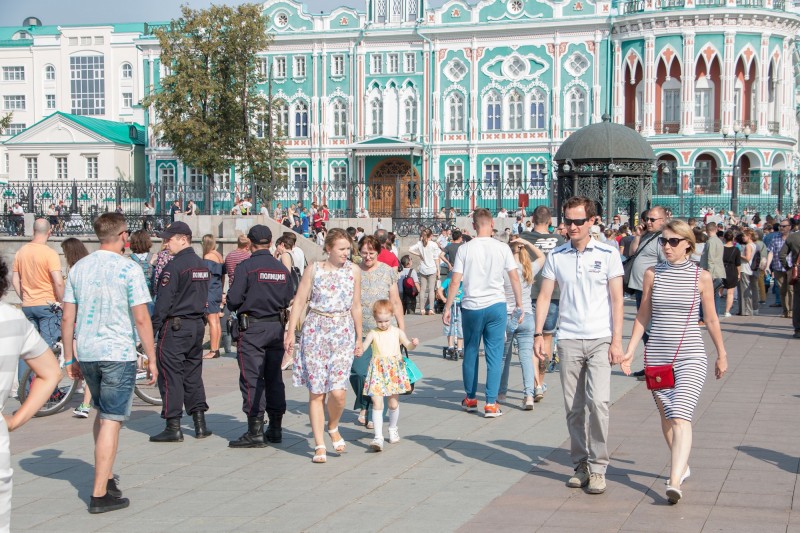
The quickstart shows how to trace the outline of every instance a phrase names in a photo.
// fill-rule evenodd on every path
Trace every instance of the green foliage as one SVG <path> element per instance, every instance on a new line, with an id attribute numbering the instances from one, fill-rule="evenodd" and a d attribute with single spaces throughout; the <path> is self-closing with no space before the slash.
<path id="1" fill-rule="evenodd" d="M 161 46 L 161 63 L 169 67 L 169 73 L 161 79 L 161 90 L 146 98 L 143 104 L 154 109 L 157 116 L 156 132 L 187 165 L 201 169 L 208 176 L 223 172 L 233 165 L 245 176 L 257 183 L 270 183 L 272 176 L 269 152 L 280 152 L 283 148 L 271 147 L 267 137 L 260 138 L 255 134 L 257 124 L 267 122 L 270 108 L 268 100 L 257 88 L 265 81 L 259 72 L 256 54 L 267 50 L 272 39 L 266 31 L 266 19 L 261 13 L 262 5 L 244 4 L 237 7 L 214 5 L 205 10 L 193 10 L 183 5 L 181 19 L 171 21 L 169 28 L 155 31 Z"/>
<path id="2" fill-rule="evenodd" d="M 0 117 L 0 135 L 2 135 L 9 126 L 11 122 L 13 115 L 12 113 L 8 113 L 4 116 Z"/>

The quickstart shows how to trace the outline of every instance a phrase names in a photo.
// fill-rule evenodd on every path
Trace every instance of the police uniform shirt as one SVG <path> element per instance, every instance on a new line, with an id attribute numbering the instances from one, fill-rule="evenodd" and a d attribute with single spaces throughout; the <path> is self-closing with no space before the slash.
<path id="1" fill-rule="evenodd" d="M 192 248 L 188 247 L 174 255 L 172 260 L 165 266 L 158 280 L 158 296 L 156 300 L 152 321 L 154 332 L 158 332 L 166 320 L 171 317 L 192 318 L 202 318 L 207 311 L 208 291 L 210 274 L 208 269 Z"/>
<path id="2" fill-rule="evenodd" d="M 250 257 L 237 265 L 235 271 L 233 284 L 230 288 L 226 299 L 228 309 L 243 314 L 248 314 L 255 318 L 263 318 L 275 316 L 288 307 L 294 295 L 288 269 L 279 261 L 272 256 L 268 250 L 257 250 Z"/>

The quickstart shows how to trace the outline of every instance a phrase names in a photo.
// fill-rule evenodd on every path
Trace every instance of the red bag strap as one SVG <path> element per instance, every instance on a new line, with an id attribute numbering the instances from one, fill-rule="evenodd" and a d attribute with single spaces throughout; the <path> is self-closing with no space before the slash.
<path id="1" fill-rule="evenodd" d="M 688 328 L 688 324 L 691 319 L 695 304 L 694 294 L 692 298 L 692 303 L 684 328 L 680 341 L 675 354 L 671 363 L 671 366 L 674 365 L 683 342 L 685 337 L 686 332 Z M 699 273 L 700 269 L 696 265 L 696 277 L 694 289 L 697 290 L 699 283 Z M 645 344 L 644 359 L 644 366 L 647 367 L 647 348 Z M 652 309 L 651 312 L 652 315 Z"/>

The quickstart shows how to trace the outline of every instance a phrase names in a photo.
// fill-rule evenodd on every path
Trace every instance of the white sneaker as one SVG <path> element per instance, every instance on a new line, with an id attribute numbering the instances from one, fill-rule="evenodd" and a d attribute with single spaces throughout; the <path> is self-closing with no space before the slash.
<path id="1" fill-rule="evenodd" d="M 379 452 L 383 451 L 384 439 L 379 437 L 375 437 L 370 444 L 370 448 L 375 452 Z"/>
<path id="2" fill-rule="evenodd" d="M 727 312 L 722 315 L 722 318 L 729 318 L 733 315 L 731 313 Z"/>
<path id="3" fill-rule="evenodd" d="M 389 440 L 388 438 L 389 443 L 394 444 L 400 441 L 400 437 L 399 435 L 398 428 L 394 428 L 390 427 L 388 430 L 389 436 Z"/>

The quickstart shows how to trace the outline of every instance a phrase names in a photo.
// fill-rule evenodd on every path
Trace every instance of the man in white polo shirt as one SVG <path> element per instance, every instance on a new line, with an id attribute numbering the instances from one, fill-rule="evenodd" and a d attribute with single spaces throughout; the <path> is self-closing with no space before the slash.
<path id="1" fill-rule="evenodd" d="M 490 211 L 482 208 L 474 210 L 473 224 L 478 236 L 460 247 L 456 254 L 443 319 L 444 325 L 449 325 L 452 305 L 463 280 L 462 315 L 462 327 L 464 334 L 464 356 L 462 368 L 466 397 L 461 404 L 469 413 L 477 409 L 477 393 L 479 360 L 477 352 L 482 339 L 484 344 L 487 369 L 485 417 L 490 418 L 501 416 L 502 412 L 496 401 L 501 379 L 507 316 L 503 271 L 507 272 L 512 286 L 516 305 L 514 313 L 520 323 L 523 319 L 522 292 L 516 263 L 508 245 L 493 238 L 494 223 Z"/>
<path id="2" fill-rule="evenodd" d="M 564 221 L 571 241 L 556 248 L 547 257 L 542 273 L 543 278 L 536 306 L 535 354 L 541 361 L 546 355 L 542 334 L 551 296 L 556 282 L 560 289 L 560 315 L 558 346 L 561 368 L 560 374 L 565 401 L 566 418 L 571 440 L 571 456 L 576 469 L 566 485 L 576 488 L 588 485 L 587 492 L 598 495 L 606 490 L 605 474 L 609 459 L 607 440 L 609 418 L 611 365 L 621 362 L 624 356 L 622 345 L 623 305 L 622 278 L 624 274 L 619 251 L 590 237 L 591 220 L 596 214 L 594 201 L 584 197 L 572 197 L 564 205 Z"/>

